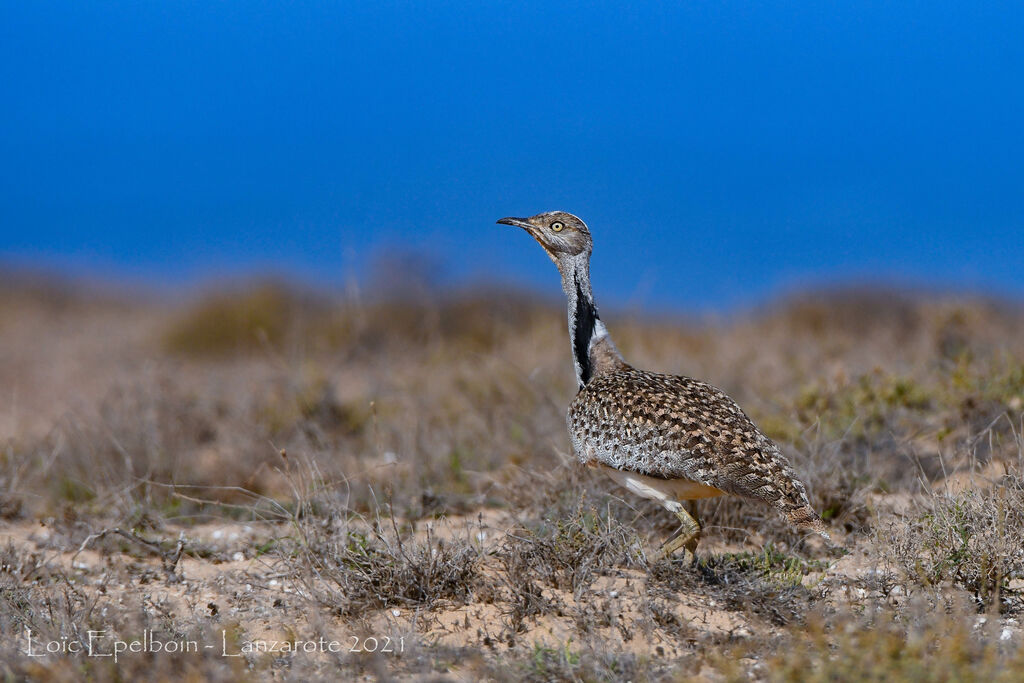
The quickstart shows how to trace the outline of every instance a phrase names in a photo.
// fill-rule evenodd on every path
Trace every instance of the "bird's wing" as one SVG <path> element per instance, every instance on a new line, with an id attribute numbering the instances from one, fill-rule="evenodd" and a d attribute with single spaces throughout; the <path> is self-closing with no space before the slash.
<path id="1" fill-rule="evenodd" d="M 604 375 L 596 378 L 580 391 L 570 408 L 568 422 L 574 444 L 581 460 L 594 460 L 613 468 L 665 479 L 685 478 L 736 495 L 773 502 L 782 495 L 806 502 L 806 495 L 781 452 L 751 421 L 734 401 L 719 389 L 691 378 L 642 372 L 630 368 L 627 372 Z"/>

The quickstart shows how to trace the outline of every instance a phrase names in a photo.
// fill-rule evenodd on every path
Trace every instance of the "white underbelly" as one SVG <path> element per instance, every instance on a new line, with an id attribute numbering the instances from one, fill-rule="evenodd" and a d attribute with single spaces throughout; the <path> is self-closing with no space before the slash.
<path id="1" fill-rule="evenodd" d="M 670 510 L 674 510 L 678 505 L 678 501 L 700 499 L 725 495 L 720 489 L 683 478 L 671 479 L 663 479 L 644 475 L 633 472 L 619 470 L 605 465 L 597 466 L 621 486 L 638 495 L 657 501 Z"/>

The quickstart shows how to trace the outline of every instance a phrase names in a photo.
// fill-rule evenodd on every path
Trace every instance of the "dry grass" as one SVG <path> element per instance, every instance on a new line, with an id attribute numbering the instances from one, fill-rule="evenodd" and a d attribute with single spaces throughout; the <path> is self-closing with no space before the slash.
<path id="1" fill-rule="evenodd" d="M 869 681 L 1016 681 L 1024 674 L 1024 649 L 1002 637 L 1001 628 L 990 625 L 985 618 L 967 618 L 961 614 L 908 609 L 901 613 L 879 611 L 861 616 L 847 614 L 827 620 L 816 615 L 804 630 L 795 631 L 788 640 L 786 651 L 769 657 L 761 669 L 766 679 L 777 681 L 827 681 L 846 680 Z"/>
<path id="2" fill-rule="evenodd" d="M 939 590 L 949 585 L 968 591 L 976 600 L 979 609 L 1018 613 L 1024 605 L 1019 589 L 1024 573 L 1024 490 L 1019 473 L 1003 476 L 990 487 L 967 490 L 956 494 L 936 493 L 919 502 L 909 520 L 892 521 L 888 527 L 880 530 L 881 540 L 892 549 L 906 592 Z"/>
<path id="3" fill-rule="evenodd" d="M 195 677 L 216 678 L 446 675 L 501 680 L 664 680 L 699 674 L 714 679 L 843 680 L 871 678 L 971 680 L 1019 671 L 1022 572 L 1024 313 L 1018 306 L 975 299 L 848 292 L 791 300 L 725 322 L 606 317 L 620 347 L 636 365 L 698 376 L 724 388 L 779 442 L 809 486 L 810 498 L 851 553 L 834 557 L 765 508 L 727 499 L 702 501 L 697 508 L 706 528 L 698 565 L 649 560 L 652 548 L 676 531 L 672 516 L 575 466 L 567 452 L 563 410 L 574 390 L 561 307 L 508 292 L 486 298 L 405 288 L 376 301 L 340 300 L 267 282 L 214 293 L 182 306 L 37 283 L 12 282 L 0 295 L 0 519 L 0 628 L 5 676 L 34 678 Z M 239 644 L 272 636 L 291 643 L 327 635 L 403 639 L 403 652 L 254 653 L 242 658 L 141 653 L 120 662 L 70 657 L 29 658 L 18 638 L 27 627 L 44 640 L 76 639 L 99 627 L 128 639 L 150 629 L 160 637 Z"/>

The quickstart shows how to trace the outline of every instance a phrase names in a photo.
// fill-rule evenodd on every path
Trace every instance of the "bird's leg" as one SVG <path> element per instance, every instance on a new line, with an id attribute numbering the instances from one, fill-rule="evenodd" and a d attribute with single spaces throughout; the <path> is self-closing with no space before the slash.
<path id="1" fill-rule="evenodd" d="M 682 547 L 692 555 L 692 562 L 696 561 L 695 550 L 699 541 L 701 530 L 700 524 L 679 502 L 671 501 L 671 506 L 666 504 L 667 508 L 674 513 L 682 524 L 682 528 L 677 536 L 665 543 L 658 555 L 659 560 L 670 556 L 677 550 Z"/>

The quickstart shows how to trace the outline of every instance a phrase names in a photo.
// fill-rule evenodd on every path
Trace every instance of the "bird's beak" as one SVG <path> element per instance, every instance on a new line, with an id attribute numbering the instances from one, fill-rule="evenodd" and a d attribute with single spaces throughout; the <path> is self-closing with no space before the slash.
<path id="1" fill-rule="evenodd" d="M 557 257 L 548 245 L 540 228 L 535 225 L 525 218 L 506 217 L 498 220 L 496 223 L 522 228 L 542 246 L 552 260 L 558 263 Z"/>
<path id="2" fill-rule="evenodd" d="M 525 218 L 506 217 L 499 220 L 495 223 L 519 227 L 530 231 L 533 227 Z"/>

